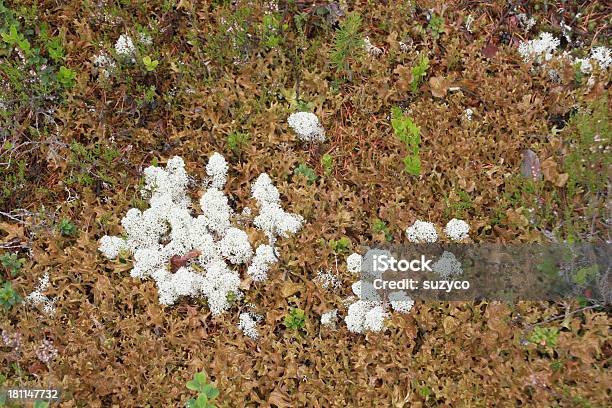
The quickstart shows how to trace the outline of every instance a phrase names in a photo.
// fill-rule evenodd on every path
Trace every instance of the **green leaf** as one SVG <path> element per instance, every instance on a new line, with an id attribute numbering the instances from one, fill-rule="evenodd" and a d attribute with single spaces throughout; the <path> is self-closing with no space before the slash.
<path id="1" fill-rule="evenodd" d="M 217 388 L 210 384 L 206 384 L 204 388 L 204 391 L 208 398 L 208 399 L 212 399 L 216 398 L 219 394 L 219 392 Z"/>
<path id="2" fill-rule="evenodd" d="M 327 153 L 322 156 L 321 160 L 321 164 L 324 170 L 324 172 L 325 176 L 329 176 L 331 173 L 333 169 L 333 157 Z"/>
<path id="3" fill-rule="evenodd" d="M 206 383 L 206 375 L 204 371 L 196 373 L 195 372 L 193 380 L 188 381 L 186 385 L 188 389 L 195 391 L 202 392 L 204 392 Z"/>

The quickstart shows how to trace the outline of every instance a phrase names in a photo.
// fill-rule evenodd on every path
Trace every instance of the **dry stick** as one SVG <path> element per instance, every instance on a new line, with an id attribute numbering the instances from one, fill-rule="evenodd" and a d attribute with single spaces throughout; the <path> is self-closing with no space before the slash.
<path id="1" fill-rule="evenodd" d="M 543 321 L 536 323 L 532 326 L 532 328 L 538 325 L 540 325 L 564 318 L 580 312 L 592 309 L 599 308 L 603 308 L 603 305 L 597 304 L 598 305 L 593 305 L 587 306 L 580 308 L 568 313 L 557 315 Z"/>

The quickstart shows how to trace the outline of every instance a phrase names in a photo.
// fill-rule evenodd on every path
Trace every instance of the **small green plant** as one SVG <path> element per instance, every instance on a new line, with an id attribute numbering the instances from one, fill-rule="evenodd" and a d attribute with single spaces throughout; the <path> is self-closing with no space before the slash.
<path id="1" fill-rule="evenodd" d="M 312 102 L 307 102 L 301 99 L 297 101 L 295 105 L 295 109 L 299 112 L 310 112 L 312 111 L 314 107 L 314 103 Z"/>
<path id="2" fill-rule="evenodd" d="M 426 55 L 422 55 L 419 60 L 417 65 L 411 69 L 412 76 L 411 89 L 413 94 L 416 94 L 426 75 L 429 68 L 429 60 Z"/>
<path id="3" fill-rule="evenodd" d="M 569 132 L 564 136 L 571 148 L 564 158 L 563 165 L 564 169 L 569 175 L 569 179 L 566 185 L 569 197 L 580 189 L 587 189 L 593 193 L 605 190 L 608 184 L 610 174 L 609 170 L 612 165 L 612 156 L 604 148 L 610 144 L 610 124 L 607 99 L 603 98 L 591 105 L 590 110 L 582 110 L 572 116 L 566 128 Z"/>
<path id="4" fill-rule="evenodd" d="M 330 57 L 330 61 L 335 67 L 337 71 L 348 71 L 350 74 L 350 59 L 355 57 L 362 52 L 364 44 L 363 35 L 359 32 L 362 23 L 361 16 L 356 13 L 350 13 L 341 24 L 339 29 L 336 34 L 334 45 Z"/>
<path id="5" fill-rule="evenodd" d="M 76 73 L 72 70 L 64 66 L 61 66 L 57 74 L 57 80 L 64 88 L 68 89 L 73 88 L 76 83 Z"/>
<path id="6" fill-rule="evenodd" d="M 334 164 L 333 157 L 330 155 L 326 153 L 321 158 L 321 164 L 323 168 L 324 172 L 324 175 L 327 176 L 331 175 L 333 168 Z"/>
<path id="7" fill-rule="evenodd" d="M 334 253 L 339 254 L 348 252 L 348 251 L 350 247 L 350 240 L 348 237 L 344 236 L 337 240 L 333 240 L 333 239 L 329 241 L 329 245 L 331 249 Z"/>
<path id="8" fill-rule="evenodd" d="M 444 32 L 444 20 L 442 17 L 435 14 L 432 14 L 432 15 L 428 24 L 427 29 L 432 37 L 432 38 L 437 39 L 441 36 L 440 35 Z"/>
<path id="9" fill-rule="evenodd" d="M 26 57 L 30 57 L 32 55 L 31 46 L 29 42 L 24 35 L 17 31 L 17 24 L 12 24 L 7 32 L 2 32 L 1 34 L 2 40 L 10 46 L 15 46 L 20 48 L 24 53 Z"/>
<path id="10" fill-rule="evenodd" d="M 0 262 L 4 268 L 8 271 L 11 277 L 15 277 L 20 270 L 25 262 L 25 259 L 20 259 L 16 253 L 4 253 L 0 258 Z M 1 282 L 1 277 L 0 280 Z"/>
<path id="11" fill-rule="evenodd" d="M 159 60 L 152 60 L 152 58 L 148 55 L 147 55 L 142 58 L 142 61 L 144 65 L 147 72 L 154 72 L 159 64 Z"/>
<path id="12" fill-rule="evenodd" d="M 48 408 L 49 405 L 48 402 L 40 400 L 36 400 L 34 403 L 33 408 Z"/>
<path id="13" fill-rule="evenodd" d="M 317 180 L 317 176 L 315 170 L 310 167 L 303 163 L 299 165 L 294 169 L 294 175 L 299 176 L 297 175 L 301 175 L 304 176 L 307 180 L 307 185 L 311 185 Z"/>
<path id="14" fill-rule="evenodd" d="M 11 282 L 5 282 L 0 288 L 0 303 L 6 312 L 8 311 L 14 306 L 21 302 L 21 298 L 14 290 L 12 286 Z"/>
<path id="15" fill-rule="evenodd" d="M 287 315 L 285 316 L 284 321 L 285 326 L 289 329 L 296 330 L 304 329 L 305 325 L 305 311 L 301 309 L 296 307 L 292 307 Z"/>
<path id="16" fill-rule="evenodd" d="M 559 334 L 559 330 L 554 327 L 549 328 L 545 327 L 536 326 L 533 330 L 528 338 L 529 341 L 534 344 L 539 345 L 546 347 L 554 348 L 557 344 Z"/>
<path id="17" fill-rule="evenodd" d="M 583 73 L 581 68 L 582 66 L 582 62 L 578 62 L 573 65 L 574 75 L 574 80 L 578 85 L 582 85 L 584 80 L 584 73 Z"/>
<path id="18" fill-rule="evenodd" d="M 421 164 L 419 156 L 420 148 L 420 128 L 414 123 L 410 117 L 406 116 L 402 110 L 398 107 L 394 107 L 392 110 L 392 125 L 395 134 L 398 139 L 403 142 L 407 150 L 407 154 L 404 159 L 404 170 L 409 174 L 415 176 L 420 175 L 421 169 Z"/>
<path id="19" fill-rule="evenodd" d="M 188 381 L 186 385 L 188 389 L 198 392 L 198 396 L 187 401 L 186 408 L 217 408 L 211 401 L 219 395 L 219 390 L 207 381 L 206 375 L 204 371 L 194 373 L 194 377 L 192 380 Z"/>
<path id="20" fill-rule="evenodd" d="M 428 397 L 432 394 L 431 389 L 427 386 L 423 386 L 419 388 L 419 394 L 423 397 L 427 398 Z"/>
<path id="21" fill-rule="evenodd" d="M 155 100 L 156 92 L 156 88 L 153 84 L 146 89 L 144 96 L 144 102 L 150 104 Z"/>
<path id="22" fill-rule="evenodd" d="M 77 233 L 77 228 L 75 224 L 74 224 L 69 220 L 65 218 L 60 221 L 58 228 L 62 236 L 74 237 Z"/>
<path id="23" fill-rule="evenodd" d="M 572 281 L 578 285 L 584 286 L 596 279 L 599 273 L 599 265 L 597 264 L 590 265 L 592 266 L 582 268 L 576 271 L 572 277 Z"/>
<path id="24" fill-rule="evenodd" d="M 234 131 L 228 135 L 227 140 L 227 144 L 230 149 L 236 154 L 240 154 L 249 141 L 249 134 L 238 131 Z"/>
<path id="25" fill-rule="evenodd" d="M 393 236 L 390 232 L 388 227 L 384 221 L 379 219 L 376 219 L 373 224 L 372 227 L 372 231 L 376 234 L 380 233 L 384 233 L 385 239 L 390 242 L 393 241 Z"/>
<path id="26" fill-rule="evenodd" d="M 263 44 L 266 48 L 271 49 L 278 48 L 282 43 L 284 38 L 281 32 L 288 29 L 288 24 L 281 24 L 282 16 L 280 13 L 272 13 L 264 15 L 262 25 L 262 40 Z"/>

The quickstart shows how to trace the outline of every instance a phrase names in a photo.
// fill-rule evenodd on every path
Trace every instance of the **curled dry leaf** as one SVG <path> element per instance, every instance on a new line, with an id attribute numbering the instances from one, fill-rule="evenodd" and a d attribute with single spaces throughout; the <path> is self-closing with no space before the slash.
<path id="1" fill-rule="evenodd" d="M 559 173 L 557 168 L 557 164 L 552 157 L 545 159 L 541 165 L 542 171 L 545 179 L 553 184 L 558 187 L 563 187 L 569 179 L 569 174 L 565 173 Z"/>
<path id="2" fill-rule="evenodd" d="M 184 267 L 189 261 L 191 259 L 201 255 L 203 253 L 198 250 L 191 250 L 186 255 L 182 256 L 175 255 L 171 257 L 170 261 L 171 265 L 171 270 L 173 273 L 182 267 Z"/>
<path id="3" fill-rule="evenodd" d="M 429 83 L 433 96 L 440 98 L 445 97 L 447 93 L 450 86 L 450 82 L 447 78 L 441 77 L 432 77 L 429 79 Z"/>
<path id="4" fill-rule="evenodd" d="M 492 58 L 496 55 L 498 51 L 498 47 L 494 45 L 495 44 L 489 42 L 482 50 L 482 54 L 487 58 Z"/>
<path id="5" fill-rule="evenodd" d="M 398 75 L 399 77 L 396 83 L 397 87 L 400 92 L 406 92 L 410 89 L 410 85 L 412 81 L 412 77 L 411 68 L 407 66 L 399 65 L 394 69 L 393 73 Z"/>

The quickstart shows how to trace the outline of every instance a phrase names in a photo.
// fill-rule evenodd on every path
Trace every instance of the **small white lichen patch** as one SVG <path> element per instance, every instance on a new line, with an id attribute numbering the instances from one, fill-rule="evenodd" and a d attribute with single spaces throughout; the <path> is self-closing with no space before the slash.
<path id="1" fill-rule="evenodd" d="M 383 52 L 383 50 L 377 46 L 373 45 L 368 37 L 364 37 L 364 48 L 366 52 L 372 56 L 376 57 L 380 56 Z"/>
<path id="2" fill-rule="evenodd" d="M 607 69 L 612 63 L 612 50 L 604 46 L 599 46 L 601 47 L 596 47 L 591 50 L 591 58 L 597 62 L 602 69 Z"/>
<path id="3" fill-rule="evenodd" d="M 434 224 L 428 222 L 417 220 L 414 224 L 406 229 L 406 233 L 409 241 L 415 243 L 433 243 L 437 241 L 438 237 Z"/>
<path id="4" fill-rule="evenodd" d="M 452 218 L 447 224 L 443 232 L 450 238 L 455 241 L 459 241 L 463 240 L 468 237 L 468 234 L 470 229 L 469 225 L 465 221 L 458 219 Z"/>
<path id="5" fill-rule="evenodd" d="M 93 65 L 97 68 L 99 73 L 106 79 L 110 77 L 116 69 L 116 64 L 114 60 L 103 51 L 102 50 L 99 54 L 94 57 L 93 61 Z"/>
<path id="6" fill-rule="evenodd" d="M 29 304 L 35 307 L 42 305 L 42 310 L 44 314 L 51 315 L 55 314 L 55 299 L 50 299 L 43 293 L 48 289 L 50 285 L 49 275 L 46 271 L 45 274 L 41 277 L 37 286 L 35 290 L 28 295 L 25 300 Z"/>
<path id="7" fill-rule="evenodd" d="M 468 121 L 472 121 L 474 112 L 473 109 L 469 108 L 466 108 L 464 111 L 464 118 Z"/>
<path id="8" fill-rule="evenodd" d="M 226 161 L 224 157 L 219 153 L 215 152 L 211 157 L 206 167 L 206 172 L 210 179 L 210 183 L 213 188 L 221 189 L 225 186 L 227 178 L 228 166 Z"/>
<path id="9" fill-rule="evenodd" d="M 269 245 L 265 244 L 260 244 L 257 248 L 253 259 L 247 270 L 247 274 L 255 281 L 263 281 L 267 279 L 269 267 L 278 261 L 274 253 L 274 248 Z"/>
<path id="10" fill-rule="evenodd" d="M 333 309 L 327 312 L 326 312 L 321 315 L 321 324 L 324 326 L 331 328 L 335 328 L 337 320 L 338 320 L 338 314 L 337 316 L 338 311 L 337 309 Z"/>
<path id="11" fill-rule="evenodd" d="M 246 336 L 252 338 L 250 339 L 257 340 L 259 337 L 259 333 L 256 326 L 259 319 L 251 313 L 247 312 L 240 313 L 238 327 Z"/>
<path id="12" fill-rule="evenodd" d="M 135 61 L 136 48 L 130 36 L 126 34 L 122 34 L 118 39 L 115 45 L 115 51 L 117 55 L 125 61 L 128 62 L 134 63 Z"/>
<path id="13" fill-rule="evenodd" d="M 384 326 L 384 319 L 388 316 L 380 302 L 372 302 L 359 300 L 350 305 L 348 309 L 348 313 L 344 320 L 349 331 L 356 333 L 361 333 L 368 331 L 378 332 L 382 330 Z"/>
<path id="14" fill-rule="evenodd" d="M 296 133 L 299 139 L 306 142 L 325 142 L 325 131 L 320 123 L 318 118 L 315 114 L 308 112 L 298 112 L 290 115 L 288 119 L 288 124 Z"/>
<path id="15" fill-rule="evenodd" d="M 395 291 L 388 294 L 388 299 L 393 309 L 394 310 L 400 313 L 405 313 L 403 314 L 409 313 L 414 305 L 414 300 L 403 291 Z"/>
<path id="16" fill-rule="evenodd" d="M 333 290 L 338 288 L 342 285 L 340 281 L 333 272 L 329 270 L 325 271 L 321 270 L 316 274 L 315 281 L 319 283 L 324 289 Z"/>
<path id="17" fill-rule="evenodd" d="M 518 51 L 525 63 L 533 62 L 542 63 L 551 59 L 552 59 L 554 53 L 560 44 L 560 40 L 556 38 L 550 33 L 546 32 L 542 32 L 537 39 L 531 40 L 526 42 L 522 42 L 519 44 Z"/>
<path id="18" fill-rule="evenodd" d="M 460 261 L 458 261 L 453 253 L 448 251 L 444 251 L 442 255 L 433 263 L 431 267 L 434 272 L 438 274 L 441 278 L 445 279 L 451 277 L 455 277 L 461 275 L 463 272 L 462 267 Z"/>
<path id="19" fill-rule="evenodd" d="M 362 257 L 359 253 L 354 253 L 349 256 L 348 255 L 346 262 L 347 264 L 347 268 L 349 272 L 357 274 L 361 272 L 362 261 Z"/>

